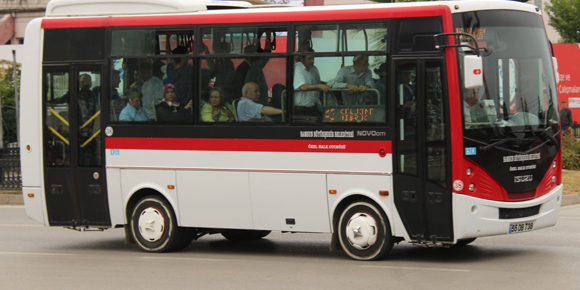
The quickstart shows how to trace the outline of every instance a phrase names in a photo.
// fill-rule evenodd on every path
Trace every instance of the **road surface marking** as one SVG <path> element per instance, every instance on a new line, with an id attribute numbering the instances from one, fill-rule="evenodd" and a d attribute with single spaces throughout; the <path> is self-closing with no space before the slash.
<path id="1" fill-rule="evenodd" d="M 0 224 L 1 227 L 44 227 L 43 225 L 37 224 Z"/>
<path id="2" fill-rule="evenodd" d="M 228 260 L 220 259 L 213 259 L 195 258 L 187 258 L 169 257 L 152 257 L 145 256 L 139 258 L 146 259 L 156 259 L 175 260 L 196 261 L 208 261 L 221 262 L 226 261 Z"/>
<path id="3" fill-rule="evenodd" d="M 363 265 L 359 267 L 370 268 L 380 268 L 395 269 L 410 270 L 414 270 L 435 271 L 456 272 L 471 272 L 471 270 L 459 269 L 439 268 L 430 268 L 414 267 L 410 267 L 390 266 L 383 266 Z"/>
<path id="4" fill-rule="evenodd" d="M 40 256 L 74 256 L 75 254 L 56 253 L 43 253 L 25 252 L 0 252 L 0 255 L 21 255 Z"/>

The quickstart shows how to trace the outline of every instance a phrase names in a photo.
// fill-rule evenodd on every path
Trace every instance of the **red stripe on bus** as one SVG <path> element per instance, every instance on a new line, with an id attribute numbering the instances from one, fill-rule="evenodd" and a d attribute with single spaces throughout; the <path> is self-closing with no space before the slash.
<path id="1" fill-rule="evenodd" d="M 310 152 L 355 153 L 372 153 L 377 154 L 381 153 L 388 154 L 392 154 L 392 148 L 391 141 L 357 140 L 290 140 L 268 139 L 220 139 L 208 138 L 204 139 L 184 138 L 136 138 L 114 137 L 108 137 L 105 139 L 106 149 L 158 150 L 180 150 L 203 151 L 228 151 L 251 152 Z"/>
<path id="2" fill-rule="evenodd" d="M 266 22 L 281 22 L 286 21 L 297 22 L 304 21 L 359 20 L 411 17 L 425 17 L 440 16 L 451 10 L 446 6 L 440 5 L 438 6 L 406 7 L 380 8 L 376 9 L 365 8 L 344 10 L 336 10 L 330 9 L 322 11 L 318 10 L 262 12 L 245 12 L 241 9 L 239 13 L 211 14 L 179 14 L 155 16 L 115 16 L 97 17 L 93 16 L 64 18 L 45 18 L 42 22 L 42 28 L 46 29 L 55 28 L 105 27 L 126 26 L 146 26 L 169 25 L 226 24 L 259 23 Z"/>

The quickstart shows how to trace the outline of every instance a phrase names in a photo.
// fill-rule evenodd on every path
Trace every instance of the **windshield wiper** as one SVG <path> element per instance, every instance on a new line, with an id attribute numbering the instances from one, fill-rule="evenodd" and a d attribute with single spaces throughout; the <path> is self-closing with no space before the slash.
<path id="1" fill-rule="evenodd" d="M 558 143 L 557 139 L 551 134 L 547 132 L 552 128 L 548 127 L 545 129 L 530 129 L 518 131 L 511 131 L 511 133 L 532 133 L 537 136 L 544 140 L 548 139 L 547 140 L 549 143 L 549 145 L 557 145 Z"/>
<path id="2" fill-rule="evenodd" d="M 509 142 L 520 141 L 523 139 L 515 138 L 506 138 L 498 141 L 479 148 L 480 151 L 485 152 L 489 150 L 499 146 L 503 144 Z"/>

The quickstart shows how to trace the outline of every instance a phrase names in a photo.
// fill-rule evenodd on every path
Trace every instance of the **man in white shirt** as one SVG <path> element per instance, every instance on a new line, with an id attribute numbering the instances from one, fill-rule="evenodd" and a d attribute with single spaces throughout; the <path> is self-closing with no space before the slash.
<path id="1" fill-rule="evenodd" d="M 140 70 L 139 74 L 144 82 L 141 89 L 141 92 L 143 96 L 142 101 L 143 110 L 148 118 L 151 120 L 155 119 L 155 110 L 153 102 L 157 99 L 161 99 L 163 97 L 164 89 L 163 81 L 156 76 L 152 76 L 152 66 L 149 62 L 145 62 L 140 64 Z"/>
<path id="2" fill-rule="evenodd" d="M 320 77 L 318 69 L 314 65 L 314 55 L 301 55 L 298 62 L 294 65 L 294 84 L 293 82 L 294 94 L 293 102 L 294 108 L 294 115 L 321 116 L 322 108 L 319 96 L 321 91 L 330 93 L 331 89 L 328 85 L 320 83 Z M 306 48 L 301 52 L 314 52 L 312 48 Z"/>
<path id="3" fill-rule="evenodd" d="M 268 106 L 265 106 L 259 103 L 260 92 L 260 88 L 257 84 L 252 82 L 247 82 L 243 87 L 242 92 L 243 96 L 238 103 L 237 108 L 238 117 L 240 122 L 272 122 L 272 119 L 267 116 L 281 114 L 282 110 Z"/>

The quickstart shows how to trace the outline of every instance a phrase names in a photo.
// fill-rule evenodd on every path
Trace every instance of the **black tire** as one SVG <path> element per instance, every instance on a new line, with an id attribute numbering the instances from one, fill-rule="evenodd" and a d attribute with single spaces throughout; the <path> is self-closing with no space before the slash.
<path id="1" fill-rule="evenodd" d="M 196 229 L 194 228 L 182 228 L 183 232 L 182 237 L 180 244 L 176 247 L 176 250 L 181 250 L 187 248 L 195 238 L 196 236 Z"/>
<path id="2" fill-rule="evenodd" d="M 135 241 L 142 249 L 148 252 L 166 252 L 176 250 L 184 243 L 183 239 L 184 229 L 179 227 L 174 213 L 168 202 L 162 197 L 151 195 L 143 198 L 139 200 L 133 209 L 131 216 L 131 230 Z"/>
<path id="3" fill-rule="evenodd" d="M 340 243 L 345 252 L 354 259 L 366 261 L 382 259 L 392 248 L 394 243 L 394 237 L 392 237 L 390 226 L 386 215 L 373 203 L 362 201 L 356 201 L 344 209 L 340 216 L 338 227 L 338 234 Z"/>
<path id="4" fill-rule="evenodd" d="M 229 230 L 224 230 L 221 232 L 222 236 L 231 241 L 238 242 L 256 240 L 260 239 L 268 235 L 271 231 L 249 230 L 236 230 L 233 229 Z"/>
<path id="5" fill-rule="evenodd" d="M 471 238 L 467 239 L 461 239 L 457 240 L 457 243 L 452 246 L 454 247 L 461 247 L 466 246 L 471 243 L 475 241 L 477 239 L 475 238 Z"/>

